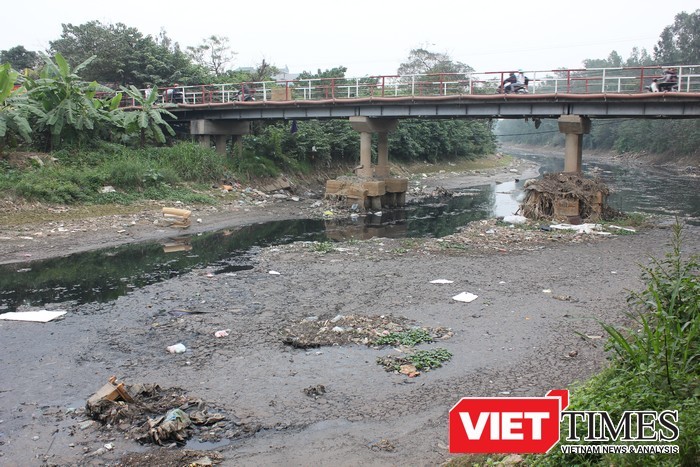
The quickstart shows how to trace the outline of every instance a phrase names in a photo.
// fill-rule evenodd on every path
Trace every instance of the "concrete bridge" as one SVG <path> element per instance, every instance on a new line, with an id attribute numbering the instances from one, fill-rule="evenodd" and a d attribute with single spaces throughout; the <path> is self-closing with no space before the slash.
<path id="1" fill-rule="evenodd" d="M 388 135 L 402 118 L 557 118 L 560 131 L 566 135 L 565 172 L 581 171 L 583 135 L 590 132 L 592 118 L 700 118 L 700 65 L 675 66 L 678 75 L 677 89 L 671 92 L 645 92 L 645 87 L 655 79 L 661 79 L 663 67 L 647 67 L 525 71 L 530 80 L 527 94 L 497 94 L 496 90 L 509 72 L 461 73 L 353 78 L 310 79 L 293 81 L 186 86 L 166 90 L 160 100 L 181 121 L 190 122 L 190 133 L 208 146 L 215 137 L 217 150 L 225 153 L 228 137 L 240 142 L 241 136 L 249 132 L 251 120 L 349 119 L 351 126 L 360 133 L 360 163 L 357 170 L 358 177 L 383 179 L 388 176 Z M 378 159 L 376 167 L 371 164 L 371 144 L 373 132 L 378 134 Z M 172 103 L 172 96 L 180 97 Z"/>

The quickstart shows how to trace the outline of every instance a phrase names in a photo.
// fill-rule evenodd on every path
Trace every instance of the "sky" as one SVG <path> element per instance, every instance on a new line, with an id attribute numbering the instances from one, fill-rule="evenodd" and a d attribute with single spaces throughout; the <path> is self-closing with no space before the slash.
<path id="1" fill-rule="evenodd" d="M 158 36 L 162 30 L 184 50 L 188 46 L 196 46 L 212 35 L 228 38 L 230 47 L 236 54 L 229 68 L 257 66 L 263 60 L 280 68 L 288 67 L 290 73 L 324 70 L 340 66 L 348 67 L 346 78 L 395 74 L 400 64 L 407 61 L 411 49 L 420 48 L 449 55 L 452 60 L 467 64 L 479 72 L 519 69 L 534 71 L 582 67 L 582 60 L 606 58 L 613 49 L 626 59 L 633 47 L 644 48 L 651 54 L 664 28 L 673 24 L 676 13 L 684 11 L 690 14 L 700 8 L 697 0 L 636 1 L 620 0 L 599 1 L 537 0 L 524 2 L 448 0 L 308 0 L 299 2 L 270 0 L 263 2 L 245 1 L 171 2 L 123 0 L 119 2 L 32 0 L 30 8 L 18 6 L 23 11 L 9 14 L 0 29 L 0 51 L 20 45 L 32 51 L 47 51 L 50 41 L 61 38 L 62 24 L 80 25 L 93 20 L 106 24 L 124 23 L 146 35 Z"/>

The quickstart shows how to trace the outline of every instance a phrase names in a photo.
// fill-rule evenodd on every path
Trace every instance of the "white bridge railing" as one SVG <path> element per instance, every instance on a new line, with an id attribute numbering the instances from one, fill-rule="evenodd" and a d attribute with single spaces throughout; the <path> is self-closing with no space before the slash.
<path id="1" fill-rule="evenodd" d="M 483 95 L 496 93 L 498 88 L 511 71 L 485 72 L 396 75 L 385 75 L 356 78 L 317 78 L 297 80 L 191 85 L 159 89 L 159 98 L 161 103 L 208 104 L 220 104 L 242 102 L 344 100 L 348 99 L 466 95 Z M 523 71 L 529 79 L 528 94 L 632 94 L 646 92 L 653 79 L 662 79 L 664 69 L 669 67 L 649 66 L 643 67 L 543 70 Z M 700 65 L 676 66 L 678 78 L 678 92 L 691 93 L 700 93 Z M 123 99 L 122 105 L 136 105 L 129 99 Z"/>

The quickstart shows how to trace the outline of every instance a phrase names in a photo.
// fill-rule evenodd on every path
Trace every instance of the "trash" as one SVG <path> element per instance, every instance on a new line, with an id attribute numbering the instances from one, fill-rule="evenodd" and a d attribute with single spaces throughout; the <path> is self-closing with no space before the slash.
<path id="1" fill-rule="evenodd" d="M 214 333 L 214 336 L 217 338 L 227 337 L 229 335 L 230 331 L 230 329 L 225 329 L 227 330 L 219 330 Z"/>
<path id="2" fill-rule="evenodd" d="M 37 311 L 15 312 L 9 312 L 0 314 L 0 319 L 5 320 L 25 321 L 36 322 L 49 322 L 67 313 L 67 311 L 58 310 L 54 311 L 42 310 Z"/>
<path id="3" fill-rule="evenodd" d="M 132 402 L 134 401 L 131 395 L 129 394 L 124 386 L 124 383 L 118 382 L 116 376 L 111 376 L 106 384 L 88 399 L 86 406 L 89 408 L 103 400 L 113 401 L 122 400 L 126 402 Z"/>
<path id="4" fill-rule="evenodd" d="M 542 293 L 551 294 L 552 292 L 552 290 L 550 289 L 544 289 L 543 288 Z"/>
<path id="5" fill-rule="evenodd" d="M 430 283 L 435 284 L 450 284 L 454 282 L 454 281 L 449 280 L 445 279 L 438 279 L 430 281 Z"/>
<path id="6" fill-rule="evenodd" d="M 587 233 L 585 234 L 596 233 L 606 235 L 611 234 L 608 232 L 601 232 L 602 227 L 600 224 L 588 223 L 576 225 L 570 224 L 556 224 L 550 225 L 550 228 L 554 230 L 573 230 L 577 233 Z"/>
<path id="7" fill-rule="evenodd" d="M 511 215 L 507 216 L 504 216 L 503 221 L 504 222 L 512 224 L 521 224 L 527 222 L 528 219 L 524 216 L 518 215 Z"/>
<path id="8" fill-rule="evenodd" d="M 464 292 L 452 297 L 454 300 L 467 303 L 474 301 L 478 296 L 474 294 L 465 292 Z"/>
<path id="9" fill-rule="evenodd" d="M 406 375 L 410 378 L 420 375 L 420 373 L 414 365 L 410 364 L 405 364 L 400 366 L 399 373 Z"/>
<path id="10" fill-rule="evenodd" d="M 103 194 L 110 193 L 115 193 L 116 191 L 116 189 L 112 186 L 104 186 L 98 191 Z"/>
<path id="11" fill-rule="evenodd" d="M 271 270 L 268 273 L 268 274 L 273 275 L 280 275 L 281 273 L 277 271 Z"/>
<path id="12" fill-rule="evenodd" d="M 171 221 L 170 227 L 184 228 L 188 228 L 191 224 L 190 218 L 191 212 L 190 210 L 175 208 L 171 208 L 163 207 L 162 211 L 165 218 Z"/>
<path id="13" fill-rule="evenodd" d="M 330 320 L 331 323 L 335 323 L 339 321 L 344 319 L 345 317 L 344 315 L 340 314 L 339 314 Z"/>
<path id="14" fill-rule="evenodd" d="M 155 419 L 148 418 L 148 432 L 138 440 L 140 441 L 147 437 L 157 444 L 162 444 L 164 442 L 173 440 L 177 442 L 181 442 L 188 438 L 188 434 L 186 430 L 192 423 L 188 415 L 182 410 L 178 408 L 168 411 L 165 416 L 162 416 Z"/>
<path id="15" fill-rule="evenodd" d="M 167 347 L 167 350 L 171 353 L 183 353 L 187 350 L 184 344 L 180 343 L 173 345 Z"/>

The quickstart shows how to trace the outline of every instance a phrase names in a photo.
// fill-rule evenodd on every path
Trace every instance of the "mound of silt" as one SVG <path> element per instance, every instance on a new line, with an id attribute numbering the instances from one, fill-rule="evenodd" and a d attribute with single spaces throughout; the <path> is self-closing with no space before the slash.
<path id="1" fill-rule="evenodd" d="M 606 185 L 597 179 L 586 178 L 580 173 L 545 173 L 541 179 L 531 179 L 524 184 L 525 197 L 520 206 L 519 213 L 527 218 L 539 220 L 590 221 L 608 220 L 618 216 L 619 212 L 607 206 L 607 197 L 610 191 Z"/>

